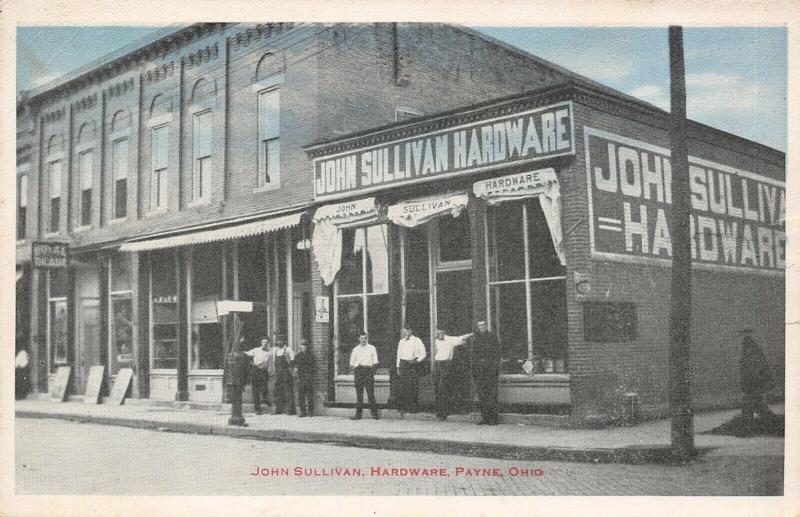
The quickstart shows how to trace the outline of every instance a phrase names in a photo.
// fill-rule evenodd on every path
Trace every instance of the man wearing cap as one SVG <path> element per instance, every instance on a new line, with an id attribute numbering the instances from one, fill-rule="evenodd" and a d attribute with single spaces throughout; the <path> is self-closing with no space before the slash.
<path id="1" fill-rule="evenodd" d="M 742 417 L 745 423 L 752 423 L 754 413 L 758 413 L 760 417 L 766 421 L 772 420 L 774 415 L 762 398 L 764 393 L 772 389 L 774 384 L 768 363 L 763 353 L 752 338 L 753 329 L 747 328 L 739 332 L 743 336 L 742 345 L 742 353 L 740 361 L 740 384 L 743 395 L 742 402 Z"/>
<path id="2" fill-rule="evenodd" d="M 486 321 L 478 321 L 477 326 L 477 331 L 472 337 L 472 351 L 473 375 L 480 404 L 481 412 L 481 419 L 478 425 L 497 425 L 499 421 L 498 396 L 498 389 L 501 353 L 500 343 L 495 335 L 489 331 Z"/>
<path id="3" fill-rule="evenodd" d="M 282 414 L 285 409 L 288 415 L 295 415 L 294 396 L 293 381 L 291 369 L 294 358 L 294 354 L 291 348 L 287 346 L 285 337 L 279 334 L 276 338 L 277 348 L 273 351 L 274 356 L 275 370 L 275 414 Z"/>
<path id="4" fill-rule="evenodd" d="M 443 329 L 437 328 L 436 333 L 433 372 L 435 391 L 436 417 L 443 422 L 452 411 L 455 388 L 455 376 L 453 370 L 453 357 L 454 349 L 464 343 L 472 334 L 468 334 L 461 336 L 448 336 Z"/>
<path id="5" fill-rule="evenodd" d="M 350 365 L 354 372 L 354 381 L 356 393 L 356 414 L 350 419 L 357 420 L 362 418 L 363 402 L 363 392 L 366 390 L 370 406 L 371 413 L 374 419 L 379 419 L 374 390 L 374 380 L 375 370 L 378 364 L 378 358 L 376 348 L 367 342 L 367 333 L 362 333 L 359 337 L 359 343 L 352 349 L 350 357 Z"/>
<path id="6" fill-rule="evenodd" d="M 256 415 L 262 415 L 261 404 L 262 397 L 265 404 L 268 404 L 268 395 L 269 373 L 270 365 L 272 358 L 269 339 L 266 336 L 261 339 L 261 345 L 246 351 L 243 353 L 253 358 L 253 365 L 250 371 L 250 379 L 252 390 L 253 402 Z M 244 342 L 244 336 L 240 341 Z"/>
<path id="7" fill-rule="evenodd" d="M 399 386 L 397 402 L 401 416 L 406 412 L 417 412 L 418 378 L 417 365 L 427 356 L 424 344 L 418 337 L 414 336 L 410 326 L 406 325 L 402 330 L 402 337 L 398 343 L 396 364 L 399 382 Z"/>
<path id="8" fill-rule="evenodd" d="M 294 364 L 297 375 L 297 390 L 299 410 L 299 417 L 313 416 L 314 406 L 313 381 L 313 377 L 315 369 L 315 360 L 313 355 L 308 349 L 308 339 L 301 339 L 298 347 L 298 351 L 294 359 Z"/>

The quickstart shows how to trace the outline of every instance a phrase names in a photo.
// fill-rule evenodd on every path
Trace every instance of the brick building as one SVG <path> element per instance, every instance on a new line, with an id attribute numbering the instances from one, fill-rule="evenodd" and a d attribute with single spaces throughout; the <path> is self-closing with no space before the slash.
<path id="1" fill-rule="evenodd" d="M 637 392 L 645 406 L 657 411 L 666 405 L 668 268 L 669 165 L 665 112 L 466 29 L 441 25 L 200 24 L 160 33 L 27 94 L 18 103 L 18 294 L 18 338 L 30 342 L 36 389 L 45 392 L 58 365 L 73 366 L 72 393 L 83 393 L 89 366 L 103 364 L 112 378 L 123 366 L 134 369 L 132 397 L 219 402 L 223 395 L 223 337 L 231 330 L 215 316 L 217 299 L 252 300 L 255 312 L 242 316 L 248 342 L 270 333 L 309 339 L 319 365 L 315 395 L 330 406 L 352 403 L 352 377 L 344 364 L 355 334 L 365 327 L 379 350 L 378 397 L 386 402 L 400 324 L 407 320 L 429 348 L 436 324 L 455 334 L 469 333 L 473 319 L 487 319 L 504 344 L 501 402 L 511 411 L 568 411 L 577 419 L 614 416 L 625 392 Z M 736 397 L 736 324 L 754 327 L 775 369 L 783 374 L 784 154 L 695 123 L 690 140 L 696 229 L 695 313 L 694 400 L 701 406 L 732 404 Z M 71 265 L 64 269 L 31 268 L 32 242 L 68 243 Z M 431 387 L 423 381 L 422 399 L 431 400 Z"/>

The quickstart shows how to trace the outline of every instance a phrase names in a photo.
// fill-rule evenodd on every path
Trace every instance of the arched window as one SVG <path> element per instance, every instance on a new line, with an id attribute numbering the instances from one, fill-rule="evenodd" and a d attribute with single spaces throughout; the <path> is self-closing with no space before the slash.
<path id="1" fill-rule="evenodd" d="M 118 110 L 114 115 L 112 119 L 111 129 L 113 133 L 114 132 L 130 127 L 131 119 L 130 114 L 128 110 Z"/>
<path id="2" fill-rule="evenodd" d="M 210 79 L 200 78 L 194 85 L 191 96 L 191 104 L 200 104 L 206 101 L 214 99 L 216 95 L 216 84 L 214 79 Z"/>
<path id="3" fill-rule="evenodd" d="M 151 103 L 150 110 L 150 118 L 168 114 L 172 112 L 172 97 L 167 95 L 159 94 L 154 97 Z"/>
<path id="4" fill-rule="evenodd" d="M 62 134 L 55 134 L 50 137 L 48 141 L 47 152 L 49 154 L 53 154 L 63 152 L 64 148 L 64 140 Z"/>
<path id="5" fill-rule="evenodd" d="M 93 141 L 95 138 L 95 126 L 93 122 L 85 122 L 80 128 L 78 132 L 77 141 L 78 145 L 83 144 Z"/>
<path id="6" fill-rule="evenodd" d="M 285 66 L 284 57 L 282 53 L 277 53 L 267 52 L 259 61 L 256 70 L 256 76 L 255 78 L 256 82 L 263 80 L 273 75 L 283 73 Z"/>

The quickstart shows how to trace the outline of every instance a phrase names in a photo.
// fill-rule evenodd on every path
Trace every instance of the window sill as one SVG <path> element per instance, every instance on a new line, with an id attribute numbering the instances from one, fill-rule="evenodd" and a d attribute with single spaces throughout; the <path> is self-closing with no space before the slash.
<path id="1" fill-rule="evenodd" d="M 26 245 L 25 244 L 27 240 L 28 239 L 17 239 L 16 242 L 16 246 Z"/>
<path id="2" fill-rule="evenodd" d="M 78 226 L 74 228 L 73 232 L 76 233 L 81 233 L 89 231 L 91 229 L 91 225 L 81 225 L 83 226 Z"/>
<path id="3" fill-rule="evenodd" d="M 112 219 L 109 222 L 110 225 L 118 225 L 123 223 L 127 221 L 128 217 L 126 216 L 124 217 L 123 217 Z"/>
<path id="4" fill-rule="evenodd" d="M 56 238 L 60 236 L 61 236 L 61 232 L 59 231 L 55 232 L 47 232 L 44 234 L 44 238 L 48 239 L 51 238 Z"/>
<path id="5" fill-rule="evenodd" d="M 269 184 L 254 188 L 252 192 L 255 193 L 261 193 L 279 189 L 280 187 L 280 183 L 275 183 L 277 184 Z"/>
<path id="6" fill-rule="evenodd" d="M 223 369 L 193 369 L 188 372 L 188 376 L 223 376 Z"/>
<path id="7" fill-rule="evenodd" d="M 167 207 L 163 206 L 165 207 L 159 207 L 147 210 L 146 215 L 147 216 L 153 216 L 162 214 L 167 212 Z"/>
<path id="8" fill-rule="evenodd" d="M 151 368 L 150 371 L 150 375 L 177 375 L 177 369 L 159 369 Z"/>

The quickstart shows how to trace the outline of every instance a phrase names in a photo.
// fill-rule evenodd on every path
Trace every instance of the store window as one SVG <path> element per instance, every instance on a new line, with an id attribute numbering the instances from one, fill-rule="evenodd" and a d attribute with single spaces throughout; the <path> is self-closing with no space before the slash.
<path id="1" fill-rule="evenodd" d="M 566 373 L 567 354 L 566 272 L 556 253 L 547 223 L 537 198 L 506 202 L 487 208 L 487 264 L 490 325 L 501 341 L 503 347 L 502 368 L 503 373 L 522 374 L 525 361 L 531 361 L 534 373 Z"/>
<path id="2" fill-rule="evenodd" d="M 427 226 L 422 225 L 411 228 L 402 228 L 401 233 L 402 261 L 403 309 L 402 319 L 413 331 L 420 338 L 428 345 L 430 341 L 430 303 L 429 280 L 429 260 Z"/>
<path id="3" fill-rule="evenodd" d="M 438 218 L 439 262 L 455 262 L 469 260 L 471 259 L 471 254 L 468 217 L 464 211 L 457 217 L 442 217 Z"/>
<path id="4" fill-rule="evenodd" d="M 149 255 L 150 266 L 151 320 L 151 346 L 152 369 L 176 369 L 178 361 L 177 350 L 178 316 L 178 304 L 174 250 L 153 251 Z"/>
<path id="5" fill-rule="evenodd" d="M 159 127 L 153 128 L 151 134 L 151 210 L 165 208 L 167 203 L 168 183 L 168 177 L 169 127 L 165 125 Z"/>
<path id="6" fill-rule="evenodd" d="M 48 297 L 48 326 L 47 339 L 50 356 L 51 373 L 55 371 L 57 367 L 67 365 L 68 361 L 67 349 L 68 345 L 68 305 L 67 301 L 68 291 L 68 274 L 66 270 L 49 270 L 47 287 Z"/>
<path id="7" fill-rule="evenodd" d="M 266 239 L 264 235 L 258 235 L 252 237 L 239 239 L 237 243 L 238 265 L 238 299 L 241 300 L 254 302 L 252 313 L 243 313 L 239 316 L 244 325 L 243 331 L 248 347 L 255 347 L 263 336 L 268 336 L 269 330 L 268 320 L 269 316 L 266 303 L 267 299 L 267 264 Z"/>
<path id="8" fill-rule="evenodd" d="M 111 315 L 109 323 L 110 340 L 109 345 L 109 355 L 110 373 L 113 375 L 117 374 L 120 368 L 133 368 L 133 345 L 132 341 L 133 313 L 130 277 L 130 259 L 127 254 L 119 254 L 112 257 L 110 264 L 110 311 Z"/>
<path id="9" fill-rule="evenodd" d="M 210 195 L 211 178 L 212 170 L 211 164 L 212 144 L 212 111 L 206 111 L 204 112 L 195 114 L 193 118 L 193 164 L 192 187 L 192 197 L 193 201 L 197 201 L 208 199 Z"/>
<path id="10" fill-rule="evenodd" d="M 59 160 L 49 162 L 49 170 L 48 174 L 49 180 L 49 233 L 58 233 L 60 229 L 61 201 L 62 175 L 62 162 Z"/>
<path id="11" fill-rule="evenodd" d="M 93 151 L 89 150 L 79 153 L 78 158 L 80 192 L 79 203 L 79 218 L 80 226 L 90 226 L 92 217 L 92 200 L 93 178 Z"/>
<path id="12" fill-rule="evenodd" d="M 391 325 L 388 317 L 390 308 L 389 287 L 388 225 L 383 224 L 363 228 L 342 230 L 342 260 L 335 286 L 339 348 L 337 372 L 343 374 L 349 372 L 349 356 L 352 349 L 358 342 L 358 336 L 363 331 L 368 333 L 370 343 L 376 347 L 381 367 L 389 367 L 394 357 L 394 350 L 392 346 Z"/>
<path id="13" fill-rule="evenodd" d="M 26 236 L 27 208 L 28 200 L 28 174 L 24 174 L 17 176 L 17 219 L 16 236 L 17 240 L 24 240 Z"/>
<path id="14" fill-rule="evenodd" d="M 280 145 L 279 138 L 280 116 L 280 91 L 276 88 L 259 92 L 258 97 L 258 188 L 265 188 L 280 185 Z"/>
<path id="15" fill-rule="evenodd" d="M 127 201 L 128 155 L 128 139 L 121 139 L 113 142 L 112 149 L 113 187 L 113 213 L 114 219 L 126 218 L 127 213 Z"/>
<path id="16" fill-rule="evenodd" d="M 190 362 L 192 370 L 211 370 L 222 369 L 224 357 L 222 329 L 216 314 L 216 301 L 223 298 L 223 284 L 225 249 L 222 243 L 212 243 L 193 247 L 191 251 L 190 278 L 189 316 L 191 324 L 190 355 Z"/>

